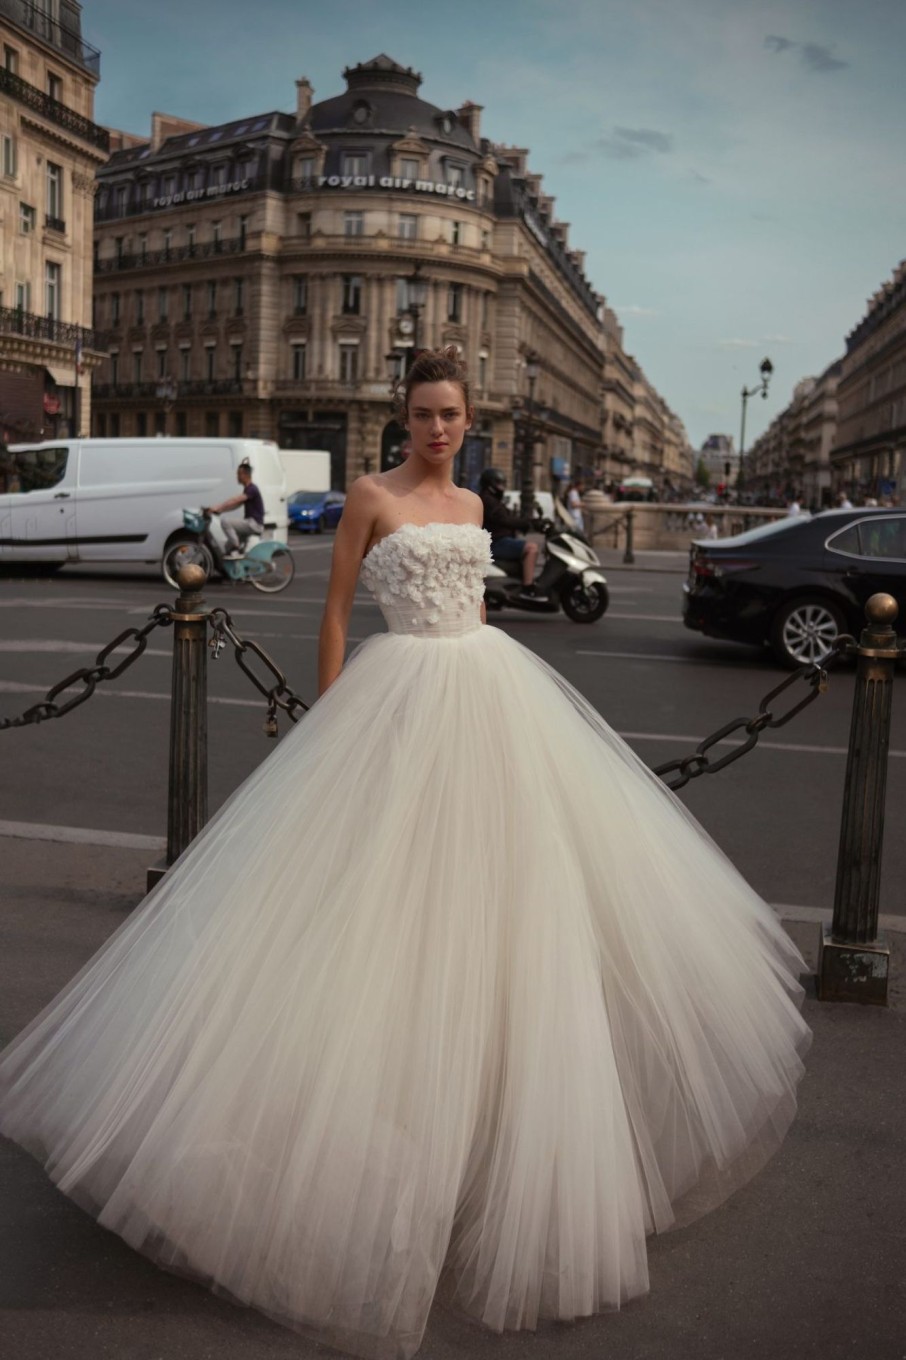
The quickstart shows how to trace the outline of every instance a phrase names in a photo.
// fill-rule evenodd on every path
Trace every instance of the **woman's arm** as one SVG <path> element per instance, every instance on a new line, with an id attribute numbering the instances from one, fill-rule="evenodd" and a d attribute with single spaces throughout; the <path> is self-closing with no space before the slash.
<path id="1" fill-rule="evenodd" d="M 323 695 L 340 673 L 344 659 L 348 626 L 361 563 L 374 532 L 378 494 L 370 477 L 363 477 L 354 483 L 346 499 L 334 542 L 331 570 L 319 638 L 319 695 Z"/>

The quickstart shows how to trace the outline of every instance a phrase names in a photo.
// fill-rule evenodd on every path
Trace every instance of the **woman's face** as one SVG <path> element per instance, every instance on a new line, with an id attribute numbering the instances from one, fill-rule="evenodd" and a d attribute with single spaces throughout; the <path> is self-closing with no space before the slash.
<path id="1" fill-rule="evenodd" d="M 405 423 L 410 436 L 413 453 L 433 465 L 438 466 L 452 459 L 461 447 L 465 434 L 472 421 L 472 410 L 467 408 L 462 388 L 456 383 L 444 381 L 418 384 L 410 392 Z"/>

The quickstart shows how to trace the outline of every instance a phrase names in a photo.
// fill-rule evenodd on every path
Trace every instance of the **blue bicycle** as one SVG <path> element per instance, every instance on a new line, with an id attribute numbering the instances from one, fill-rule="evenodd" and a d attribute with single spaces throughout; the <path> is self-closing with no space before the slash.
<path id="1" fill-rule="evenodd" d="M 293 555 L 285 543 L 270 539 L 252 538 L 242 557 L 225 557 L 211 531 L 212 512 L 205 508 L 199 510 L 183 510 L 184 531 L 174 536 L 167 545 L 162 558 L 162 569 L 165 580 L 175 589 L 179 589 L 177 574 L 183 566 L 200 565 L 209 579 L 215 572 L 234 583 L 248 583 L 264 593 L 275 593 L 283 590 L 293 581 L 295 569 Z"/>

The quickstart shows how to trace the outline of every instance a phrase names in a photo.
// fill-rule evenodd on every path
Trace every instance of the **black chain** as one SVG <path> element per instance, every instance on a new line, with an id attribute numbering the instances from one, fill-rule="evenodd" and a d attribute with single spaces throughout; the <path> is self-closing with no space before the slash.
<path id="1" fill-rule="evenodd" d="M 757 715 L 751 718 L 742 717 L 729 722 L 699 743 L 694 753 L 656 767 L 653 772 L 667 783 L 668 787 L 674 790 L 682 788 L 692 779 L 704 774 L 713 774 L 723 769 L 753 749 L 764 731 L 782 727 L 827 690 L 827 671 L 814 662 L 799 668 L 768 693 L 760 702 Z M 771 706 L 778 696 L 801 680 L 808 684 L 811 690 L 805 697 L 780 716 L 775 716 Z M 708 752 L 736 732 L 745 732 L 745 738 L 728 753 L 715 760 L 709 759 Z M 852 639 L 842 635 L 835 640 L 834 651 L 845 652 Z M 674 774 L 678 777 L 673 781 L 667 777 Z"/>
<path id="2" fill-rule="evenodd" d="M 52 687 L 43 699 L 15 718 L 0 719 L 0 731 L 64 716 L 89 699 L 95 692 L 98 684 L 116 679 L 126 671 L 146 650 L 149 636 L 156 628 L 171 625 L 172 611 L 169 605 L 161 604 L 156 606 L 147 623 L 141 628 L 127 628 L 99 652 L 93 666 L 80 668 Z M 130 653 L 114 667 L 106 665 L 109 656 L 128 641 L 134 641 L 135 645 Z M 83 688 L 59 704 L 57 698 L 79 684 Z"/>
<path id="3" fill-rule="evenodd" d="M 210 610 L 209 619 L 213 634 L 208 644 L 212 653 L 212 660 L 217 660 L 229 640 L 233 646 L 237 664 L 268 702 L 264 730 L 267 736 L 274 738 L 278 735 L 277 722 L 277 708 L 283 710 L 294 724 L 310 708 L 289 686 L 284 674 L 262 647 L 254 641 L 242 638 L 236 631 L 230 616 L 223 607 Z M 258 659 L 276 682 L 270 686 L 256 674 L 246 659 L 248 653 Z"/>

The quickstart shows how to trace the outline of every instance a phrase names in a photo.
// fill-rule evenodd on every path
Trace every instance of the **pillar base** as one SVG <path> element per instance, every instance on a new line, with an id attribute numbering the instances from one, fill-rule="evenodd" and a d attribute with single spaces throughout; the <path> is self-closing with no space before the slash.
<path id="1" fill-rule="evenodd" d="M 164 857 L 153 865 L 148 867 L 146 871 L 146 892 L 150 892 L 163 877 L 169 867 Z"/>
<path id="2" fill-rule="evenodd" d="M 829 925 L 821 928 L 816 980 L 818 999 L 826 1001 L 847 1001 L 887 1006 L 890 950 L 886 937 L 880 933 L 874 942 L 851 944 L 835 940 Z"/>

